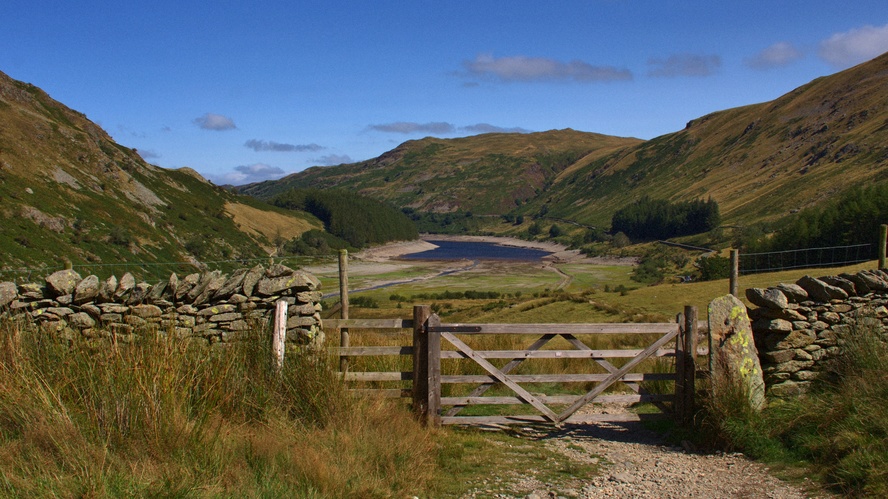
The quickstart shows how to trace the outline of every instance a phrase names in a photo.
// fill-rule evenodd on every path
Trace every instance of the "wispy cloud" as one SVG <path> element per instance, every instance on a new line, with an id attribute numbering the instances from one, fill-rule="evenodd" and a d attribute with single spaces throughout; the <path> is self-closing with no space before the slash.
<path id="1" fill-rule="evenodd" d="M 569 62 L 563 62 L 548 58 L 517 56 L 495 58 L 489 54 L 481 54 L 474 59 L 463 63 L 465 70 L 472 76 L 509 82 L 570 81 L 585 83 L 632 80 L 633 74 L 627 69 L 608 66 L 596 66 L 582 60 L 573 60 Z"/>
<path id="2" fill-rule="evenodd" d="M 162 156 L 156 152 L 152 150 L 137 149 L 136 151 L 144 160 L 157 159 Z"/>
<path id="3" fill-rule="evenodd" d="M 651 68 L 647 74 L 652 77 L 662 77 L 666 78 L 686 76 L 697 77 L 704 77 L 714 75 L 721 66 L 721 58 L 717 55 L 681 54 L 674 54 L 665 59 L 653 58 L 649 59 L 648 64 Z"/>
<path id="4" fill-rule="evenodd" d="M 236 125 L 231 118 L 222 115 L 211 113 L 207 113 L 195 119 L 192 122 L 199 127 L 206 130 L 221 131 L 236 129 Z"/>
<path id="5" fill-rule="evenodd" d="M 460 127 L 460 130 L 475 134 L 492 133 L 529 133 L 532 131 L 518 127 L 502 127 L 480 122 L 479 124 L 471 125 Z"/>
<path id="6" fill-rule="evenodd" d="M 888 24 L 876 27 L 868 25 L 841 33 L 837 33 L 820 43 L 818 55 L 824 60 L 835 67 L 842 68 L 849 67 L 876 57 L 888 51 Z"/>
<path id="7" fill-rule="evenodd" d="M 299 144 L 299 145 L 254 139 L 249 139 L 244 145 L 246 147 L 258 152 L 266 151 L 281 152 L 317 152 L 326 148 L 315 143 L 307 144 Z"/>
<path id="8" fill-rule="evenodd" d="M 452 124 L 444 122 L 431 122 L 427 123 L 405 122 L 393 122 L 395 123 L 369 125 L 368 129 L 381 132 L 390 133 L 410 134 L 417 133 L 440 134 L 450 134 L 456 132 L 456 127 Z"/>
<path id="9" fill-rule="evenodd" d="M 352 158 L 347 155 L 335 155 L 331 154 L 331 155 L 322 156 L 322 157 L 311 160 L 312 162 L 322 166 L 329 166 L 350 163 L 354 162 Z"/>
<path id="10" fill-rule="evenodd" d="M 224 184 L 240 185 L 274 179 L 277 179 L 285 175 L 285 171 L 280 168 L 262 163 L 256 163 L 256 164 L 236 166 L 232 171 L 222 175 L 219 180 Z"/>
<path id="11" fill-rule="evenodd" d="M 802 52 L 789 42 L 778 42 L 766 48 L 754 56 L 749 58 L 744 59 L 744 64 L 751 68 L 759 70 L 764 70 L 788 66 L 794 62 L 804 57 Z"/>

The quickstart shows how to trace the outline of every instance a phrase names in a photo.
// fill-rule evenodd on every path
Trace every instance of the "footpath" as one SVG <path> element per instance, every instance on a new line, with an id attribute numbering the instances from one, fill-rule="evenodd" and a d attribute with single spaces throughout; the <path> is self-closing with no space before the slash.
<path id="1" fill-rule="evenodd" d="M 684 499 L 695 498 L 794 499 L 834 497 L 812 485 L 786 483 L 773 476 L 765 465 L 753 461 L 739 453 L 700 453 L 686 443 L 682 446 L 669 445 L 661 434 L 647 429 L 638 422 L 570 425 L 559 428 L 541 426 L 513 428 L 521 437 L 537 441 L 551 450 L 565 455 L 577 462 L 600 465 L 600 473 L 595 476 L 575 476 L 558 483 L 545 483 L 536 479 L 532 469 L 518 476 L 495 477 L 499 490 L 528 491 L 517 496 L 497 493 L 482 489 L 470 491 L 462 498 L 534 499 L 557 498 L 639 498 Z M 620 412 L 621 408 L 609 407 L 605 410 Z"/>

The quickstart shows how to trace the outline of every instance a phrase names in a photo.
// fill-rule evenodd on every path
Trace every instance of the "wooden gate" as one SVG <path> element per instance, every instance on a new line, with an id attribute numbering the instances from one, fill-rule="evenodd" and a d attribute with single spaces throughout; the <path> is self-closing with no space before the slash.
<path id="1" fill-rule="evenodd" d="M 341 346 L 338 351 L 341 357 L 376 355 L 412 355 L 412 372 L 373 373 L 343 372 L 345 380 L 362 381 L 412 381 L 412 388 L 376 390 L 383 396 L 411 395 L 416 415 L 429 424 L 503 424 L 537 422 L 562 423 L 582 423 L 638 420 L 672 414 L 679 422 L 689 422 L 693 411 L 696 370 L 695 355 L 708 353 L 708 348 L 697 350 L 698 328 L 706 323 L 698 323 L 696 307 L 686 307 L 675 323 L 585 324 L 445 324 L 425 306 L 415 306 L 412 320 L 325 320 L 325 328 L 413 328 L 413 344 L 396 347 Z M 518 368 L 531 359 L 587 359 L 601 368 L 598 373 L 584 373 L 516 374 Z M 644 349 L 593 349 L 580 339 L 592 335 L 641 335 L 657 336 Z M 535 340 L 523 350 L 482 350 L 471 347 L 464 337 L 475 335 L 522 335 Z M 580 408 L 592 402 L 651 403 L 661 410 L 660 414 L 576 414 Z M 467 406 L 480 405 L 526 404 L 536 410 L 535 414 L 522 415 L 472 416 L 460 415 Z M 583 395 L 544 395 L 536 393 L 522 386 L 536 383 L 595 383 L 594 387 Z M 450 373 L 442 375 L 441 359 L 468 359 L 483 370 L 483 374 Z M 669 372 L 636 372 L 645 359 L 675 356 L 674 369 Z M 442 384 L 476 384 L 475 389 L 463 396 L 442 396 Z M 667 394 L 649 393 L 642 383 L 653 381 L 674 381 L 674 391 Z M 619 382 L 632 390 L 631 394 L 609 394 L 604 392 Z M 484 396 L 491 388 L 505 386 L 513 393 L 509 396 Z M 552 348 L 557 337 L 566 348 Z M 509 360 L 499 367 L 493 363 L 493 359 Z M 613 359 L 629 359 L 615 365 Z"/>

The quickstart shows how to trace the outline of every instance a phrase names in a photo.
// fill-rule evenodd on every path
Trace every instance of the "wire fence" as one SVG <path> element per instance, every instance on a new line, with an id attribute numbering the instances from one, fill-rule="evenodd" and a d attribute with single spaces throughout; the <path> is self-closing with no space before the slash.
<path id="1" fill-rule="evenodd" d="M 217 270 L 227 273 L 240 268 L 251 267 L 260 264 L 267 265 L 274 263 L 296 268 L 335 261 L 336 257 L 320 257 L 288 256 L 245 259 L 238 259 L 202 262 L 128 262 L 106 263 L 84 263 L 74 264 L 70 267 L 82 276 L 95 275 L 101 279 L 105 279 L 113 275 L 119 278 L 127 273 L 131 273 L 137 281 L 158 281 L 168 279 L 172 273 L 182 276 L 192 273 Z M 63 268 L 44 266 L 34 268 L 0 269 L 0 282 L 13 282 L 20 283 L 37 282 Z"/>
<path id="2" fill-rule="evenodd" d="M 758 253 L 739 253 L 739 271 L 741 275 L 805 268 L 831 267 L 856 264 L 875 259 L 877 247 L 873 244 L 859 244 L 855 245 L 811 248 Z"/>

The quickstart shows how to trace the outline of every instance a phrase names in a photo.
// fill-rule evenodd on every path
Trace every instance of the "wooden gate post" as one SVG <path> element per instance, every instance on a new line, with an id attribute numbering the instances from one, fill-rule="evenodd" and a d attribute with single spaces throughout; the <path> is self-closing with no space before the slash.
<path id="1" fill-rule="evenodd" d="M 730 262 L 731 266 L 730 275 L 730 294 L 739 297 L 739 250 L 733 248 L 730 253 Z"/>
<path id="2" fill-rule="evenodd" d="M 679 334 L 676 341 L 676 367 L 675 400 L 674 404 L 676 421 L 680 424 L 687 425 L 693 420 L 694 407 L 696 364 L 695 360 L 697 347 L 697 307 L 686 306 L 683 314 L 679 314 Z"/>
<path id="3" fill-rule="evenodd" d="M 440 325 L 440 320 L 437 315 L 431 315 L 431 309 L 427 306 L 414 306 L 414 313 L 414 394 L 414 410 L 420 421 L 427 425 L 434 426 L 441 426 L 440 402 L 441 394 L 440 351 L 441 334 L 437 331 L 430 331 L 430 327 Z"/>
<path id="4" fill-rule="evenodd" d="M 426 305 L 415 305 L 413 311 L 413 407 L 416 417 L 425 424 L 440 424 L 439 408 L 440 404 L 440 333 L 437 334 L 437 345 L 434 349 L 427 330 L 427 323 L 431 315 L 431 308 Z M 433 382 L 432 372 L 437 372 L 437 387 Z M 436 352 L 436 360 L 432 360 L 432 351 Z"/>
<path id="5" fill-rule="evenodd" d="M 272 350 L 273 360 L 276 372 L 280 373 L 284 362 L 286 335 L 288 315 L 288 303 L 283 300 L 279 300 L 276 304 L 274 325 L 272 335 Z"/>
<path id="6" fill-rule="evenodd" d="M 882 224 L 880 227 L 880 231 L 878 253 L 878 269 L 886 269 L 886 243 L 888 243 L 888 225 Z"/>
<path id="7" fill-rule="evenodd" d="M 340 319 L 349 319 L 348 275 L 348 253 L 346 249 L 341 249 L 339 255 L 339 273 L 340 295 Z M 350 346 L 349 332 L 348 328 L 340 328 L 340 347 L 345 348 Z M 340 359 L 340 372 L 344 373 L 348 371 L 348 357 L 342 356 Z"/>

